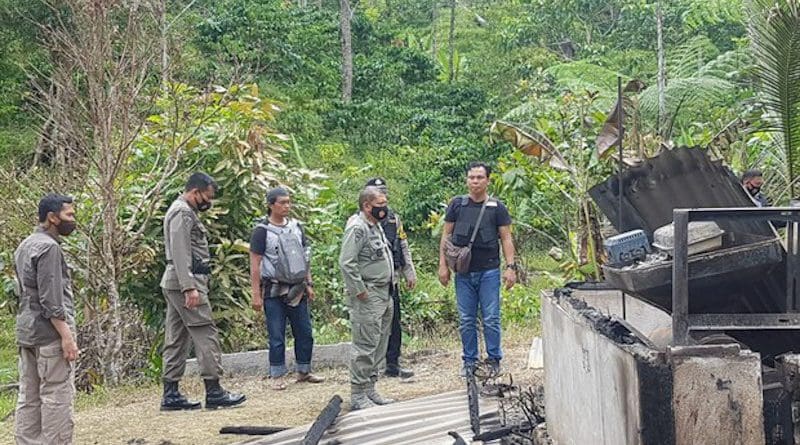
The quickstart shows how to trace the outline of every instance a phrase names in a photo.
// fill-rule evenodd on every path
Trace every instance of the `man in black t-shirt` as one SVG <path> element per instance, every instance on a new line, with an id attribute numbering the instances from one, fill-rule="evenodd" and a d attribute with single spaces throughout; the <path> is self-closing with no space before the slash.
<path id="1" fill-rule="evenodd" d="M 439 279 L 443 286 L 447 286 L 451 278 L 444 254 L 445 241 L 450 235 L 455 246 L 467 246 L 475 229 L 477 233 L 471 249 L 471 259 L 468 272 L 456 274 L 455 281 L 457 305 L 460 318 L 460 330 L 463 352 L 463 375 L 472 370 L 479 359 L 476 323 L 478 308 L 481 312 L 486 350 L 489 364 L 498 373 L 502 357 L 500 315 L 500 289 L 501 281 L 499 249 L 501 245 L 506 262 L 502 278 L 508 290 L 516 283 L 515 251 L 511 234 L 511 216 L 503 203 L 491 197 L 487 193 L 491 168 L 483 162 L 473 162 L 468 166 L 466 182 L 470 194 L 454 198 L 448 206 L 445 217 L 445 223 L 440 244 Z M 479 216 L 485 201 L 484 215 Z"/>

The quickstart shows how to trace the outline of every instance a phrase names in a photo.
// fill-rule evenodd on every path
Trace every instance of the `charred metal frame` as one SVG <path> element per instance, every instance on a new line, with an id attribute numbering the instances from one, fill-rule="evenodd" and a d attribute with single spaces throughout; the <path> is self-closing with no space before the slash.
<path id="1" fill-rule="evenodd" d="M 798 285 L 800 281 L 800 248 L 799 231 L 796 223 L 800 223 L 800 208 L 784 207 L 771 207 L 767 208 L 748 207 L 738 208 L 675 209 L 673 213 L 674 231 L 672 306 L 673 334 L 674 344 L 678 346 L 688 345 L 691 331 L 716 330 L 778 330 L 793 329 L 800 330 L 800 303 L 798 299 Z M 720 219 L 770 221 L 787 220 L 786 251 L 786 313 L 750 314 L 689 314 L 689 269 L 688 246 L 688 224 L 692 221 L 715 221 Z"/>

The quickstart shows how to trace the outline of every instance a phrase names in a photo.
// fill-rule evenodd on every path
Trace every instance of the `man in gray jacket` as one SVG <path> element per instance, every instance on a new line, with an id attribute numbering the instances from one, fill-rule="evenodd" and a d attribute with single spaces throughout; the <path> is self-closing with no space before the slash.
<path id="1" fill-rule="evenodd" d="M 222 374 L 221 359 L 221 349 L 208 295 L 210 275 L 210 255 L 206 230 L 197 213 L 209 210 L 218 187 L 215 181 L 207 174 L 198 172 L 191 175 L 185 187 L 184 193 L 175 200 L 169 208 L 164 218 L 164 241 L 167 266 L 160 283 L 167 303 L 165 326 L 165 342 L 163 352 L 163 370 L 164 392 L 161 405 L 161 411 L 200 409 L 200 402 L 189 401 L 179 392 L 178 383 L 184 374 L 190 343 L 194 343 L 194 347 L 206 391 L 206 409 L 213 409 L 238 405 L 245 401 L 246 397 L 241 394 L 230 393 L 220 386 L 219 379 Z"/>
<path id="2" fill-rule="evenodd" d="M 70 235 L 76 226 L 72 197 L 50 194 L 40 200 L 38 211 L 39 227 L 18 246 L 14 255 L 17 284 L 20 305 L 16 321 L 16 337 L 19 348 L 19 390 L 15 416 L 15 436 L 17 445 L 71 444 L 73 435 L 74 363 L 79 353 L 75 338 L 74 305 L 70 274 L 61 245 L 62 237 Z"/>

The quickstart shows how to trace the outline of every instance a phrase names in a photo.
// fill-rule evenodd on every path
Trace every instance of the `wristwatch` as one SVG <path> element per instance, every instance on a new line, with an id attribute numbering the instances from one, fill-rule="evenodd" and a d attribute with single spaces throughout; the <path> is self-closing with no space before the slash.
<path id="1" fill-rule="evenodd" d="M 507 269 L 511 269 L 515 271 L 518 271 L 519 267 L 518 266 L 516 263 L 508 263 L 510 264 L 506 264 L 505 268 Z"/>

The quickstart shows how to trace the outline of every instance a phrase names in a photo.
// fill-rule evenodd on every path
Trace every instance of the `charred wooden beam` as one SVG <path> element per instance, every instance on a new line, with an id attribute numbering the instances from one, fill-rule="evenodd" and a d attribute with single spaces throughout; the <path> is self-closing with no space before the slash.
<path id="1" fill-rule="evenodd" d="M 220 434 L 228 434 L 251 435 L 269 435 L 289 429 L 289 427 L 259 426 L 227 426 L 220 429 Z"/>
<path id="2" fill-rule="evenodd" d="M 526 422 L 524 424 L 503 427 L 481 433 L 473 437 L 473 441 L 480 441 L 487 442 L 496 440 L 514 433 L 524 433 L 532 431 L 534 426 Z"/>
<path id="3" fill-rule="evenodd" d="M 342 398 L 338 395 L 334 395 L 314 422 L 302 441 L 302 445 L 317 445 L 326 431 L 333 423 L 341 410 Z"/>

